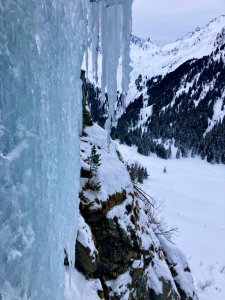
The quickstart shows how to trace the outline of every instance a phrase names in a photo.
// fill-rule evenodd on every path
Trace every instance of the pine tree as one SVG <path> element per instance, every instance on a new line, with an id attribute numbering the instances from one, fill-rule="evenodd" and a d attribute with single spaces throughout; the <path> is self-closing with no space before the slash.
<path id="1" fill-rule="evenodd" d="M 146 167 L 144 167 L 136 162 L 129 165 L 128 163 L 126 166 L 128 171 L 130 175 L 131 181 L 134 183 L 143 183 L 144 179 L 147 179 L 149 175 L 148 174 Z"/>
<path id="2" fill-rule="evenodd" d="M 144 179 L 148 179 L 148 175 L 149 177 L 146 166 L 144 169 Z"/>
<path id="3" fill-rule="evenodd" d="M 139 166 L 137 162 L 135 162 L 134 167 L 134 181 L 138 182 L 136 181 L 138 181 L 139 173 Z"/>
<path id="4" fill-rule="evenodd" d="M 194 147 L 193 146 L 191 153 L 191 157 L 194 158 L 196 153 L 196 151 Z"/>
<path id="5" fill-rule="evenodd" d="M 135 180 L 135 172 L 134 165 L 132 162 L 131 167 L 128 166 L 129 169 L 128 169 L 131 179 L 132 182 L 136 181 Z"/>
<path id="6" fill-rule="evenodd" d="M 91 150 L 91 155 L 84 161 L 87 162 L 90 166 L 90 168 L 94 176 L 95 175 L 96 175 L 98 167 L 101 165 L 101 159 L 100 157 L 101 155 L 97 153 L 96 146 L 94 145 Z"/>
<path id="7" fill-rule="evenodd" d="M 188 153 L 186 148 L 184 147 L 182 147 L 181 150 L 182 157 L 187 158 L 188 157 Z"/>
<path id="8" fill-rule="evenodd" d="M 171 145 L 170 145 L 167 151 L 167 158 L 171 158 L 172 156 L 172 152 Z"/>
<path id="9" fill-rule="evenodd" d="M 139 183 L 143 183 L 144 177 L 144 168 L 140 166 L 138 168 L 138 178 L 137 179 Z"/>
<path id="10" fill-rule="evenodd" d="M 179 159 L 180 159 L 180 150 L 178 149 L 176 153 L 176 158 Z"/>
<path id="11" fill-rule="evenodd" d="M 91 172 L 91 176 L 88 181 L 88 187 L 94 191 L 98 191 L 101 189 L 101 185 L 99 181 L 96 180 L 97 172 L 98 168 L 101 164 L 101 159 L 100 157 L 101 155 L 97 153 L 96 146 L 94 145 L 91 150 L 91 155 L 87 157 L 88 158 L 84 161 L 88 164 L 89 164 Z"/>

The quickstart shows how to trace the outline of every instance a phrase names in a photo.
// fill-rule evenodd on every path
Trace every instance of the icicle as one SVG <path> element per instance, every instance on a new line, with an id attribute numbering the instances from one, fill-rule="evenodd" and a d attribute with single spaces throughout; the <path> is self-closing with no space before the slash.
<path id="1" fill-rule="evenodd" d="M 76 237 L 76 221 L 78 213 L 79 165 L 80 161 L 79 136 L 81 121 L 81 91 L 80 70 L 84 52 L 87 19 L 82 0 L 53 1 L 49 0 L 25 0 L 21 1 L 1 1 L 0 16 L 1 22 L 0 39 L 1 67 L 0 108 L 0 216 L 0 299 L 37 299 L 60 300 L 64 299 L 64 281 L 65 269 L 63 265 L 65 247 L 72 268 L 74 264 L 74 248 Z"/>
<path id="2" fill-rule="evenodd" d="M 101 45 L 103 61 L 102 62 L 102 96 L 104 95 L 105 87 L 107 90 L 109 106 L 108 117 L 105 127 L 109 137 L 110 134 L 112 123 L 115 119 L 115 107 L 117 96 L 117 70 L 119 62 L 121 46 L 122 19 L 122 5 L 118 2 L 111 6 L 109 0 L 101 3 L 101 14 L 102 20 L 101 27 L 102 25 Z M 108 148 L 110 139 L 108 136 Z"/>
<path id="3" fill-rule="evenodd" d="M 91 6 L 89 18 L 89 23 L 91 34 L 91 42 L 92 62 L 92 70 L 94 79 L 97 84 L 98 81 L 98 61 L 99 41 L 99 34 L 100 26 L 99 22 L 100 14 L 100 6 L 99 2 L 91 2 Z"/>
<path id="4" fill-rule="evenodd" d="M 130 65 L 131 60 L 130 59 L 130 40 L 132 28 L 132 6 L 133 0 L 127 0 L 122 2 L 123 10 L 122 16 L 123 20 L 122 39 L 122 105 L 125 112 L 126 104 L 126 96 L 128 91 L 130 79 L 130 73 L 132 69 Z"/>
<path id="5" fill-rule="evenodd" d="M 101 102 L 102 106 L 104 105 L 106 88 L 106 47 L 103 46 L 106 45 L 107 40 L 106 36 L 107 32 L 105 28 L 106 20 L 106 9 L 104 3 L 101 3 L 101 43 L 102 61 L 102 66 L 101 85 Z"/>
<path id="6" fill-rule="evenodd" d="M 109 117 L 106 124 L 109 145 L 111 124 L 114 119 L 114 112 L 117 93 L 117 69 L 121 52 L 121 33 L 123 28 L 124 48 L 123 52 L 124 70 L 128 70 L 129 61 L 125 59 L 129 51 L 128 41 L 131 0 L 66 0 L 25 0 L 21 1 L 2 1 L 0 12 L 1 25 L 0 36 L 1 70 L 4 77 L 1 83 L 0 96 L 0 195 L 1 203 L 0 234 L 1 238 L 0 251 L 0 299 L 37 299 L 60 300 L 64 299 L 63 283 L 64 279 L 64 247 L 68 256 L 71 272 L 74 265 L 74 247 L 76 236 L 76 220 L 78 212 L 79 169 L 79 135 L 82 123 L 82 103 L 80 71 L 84 53 L 88 54 L 88 48 L 91 41 L 93 67 L 94 75 L 97 80 L 98 60 L 99 27 L 101 22 L 101 44 L 103 57 L 102 68 L 102 95 L 107 91 L 109 103 Z M 124 91 L 126 91 L 128 84 L 124 77 Z M 88 55 L 86 55 L 86 64 L 88 69 Z"/>
<path id="7" fill-rule="evenodd" d="M 86 73 L 86 77 L 88 80 L 89 68 L 89 59 L 88 46 L 87 47 L 85 51 L 85 59 Z M 87 41 L 86 41 L 87 43 L 89 42 Z"/>
<path id="8" fill-rule="evenodd" d="M 123 109 L 125 110 L 125 103 L 126 95 L 128 90 L 130 77 L 129 76 L 131 70 L 130 63 L 130 46 L 132 7 L 133 0 L 104 0 L 100 1 L 91 1 L 89 4 L 88 23 L 89 21 L 89 32 L 92 54 L 92 63 L 93 77 L 97 82 L 98 66 L 99 30 L 101 26 L 101 36 L 100 34 L 101 42 L 102 64 L 101 87 L 101 102 L 103 107 L 105 99 L 105 93 L 107 93 L 109 111 L 108 109 L 108 119 L 105 126 L 109 136 L 110 134 L 112 124 L 115 120 L 115 107 L 117 96 L 117 72 L 120 55 L 122 58 L 122 93 Z"/>

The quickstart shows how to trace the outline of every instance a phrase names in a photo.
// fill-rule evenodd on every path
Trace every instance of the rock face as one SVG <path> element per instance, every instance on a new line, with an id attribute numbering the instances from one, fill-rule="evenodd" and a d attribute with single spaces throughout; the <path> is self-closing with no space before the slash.
<path id="1" fill-rule="evenodd" d="M 85 274 L 90 275 L 96 271 L 97 269 L 97 262 L 93 257 L 89 248 L 88 247 L 84 247 L 78 240 L 76 243 L 76 252 L 75 250 L 76 258 L 76 265 L 79 271 L 80 270 Z"/>
<path id="2" fill-rule="evenodd" d="M 107 150 L 106 133 L 100 127 L 94 125 L 85 129 L 86 134 L 82 139 L 81 147 L 82 169 L 80 200 L 80 217 L 78 234 L 76 246 L 76 268 L 85 275 L 87 280 L 100 280 L 103 289 L 98 291 L 99 299 L 120 300 L 124 299 L 133 300 L 192 300 L 197 299 L 191 274 L 184 256 L 179 249 L 171 244 L 163 237 L 159 238 L 154 232 L 150 216 L 151 204 L 145 200 L 131 182 L 125 166 L 118 157 L 116 146 L 112 142 L 109 154 Z M 84 158 L 88 157 L 94 144 L 101 156 L 101 164 L 96 175 L 101 183 L 101 188 L 98 192 L 87 189 L 87 182 L 91 175 Z"/>
<path id="3" fill-rule="evenodd" d="M 83 125 L 83 129 L 86 126 L 92 126 L 93 124 L 92 118 L 90 113 L 89 110 L 88 106 L 86 105 L 87 95 L 87 87 L 85 75 L 85 71 L 81 70 L 81 73 L 80 78 L 82 82 L 82 103 Z"/>
<path id="4" fill-rule="evenodd" d="M 131 241 L 126 234 L 124 230 L 119 227 L 116 218 L 112 220 L 105 217 L 103 218 L 91 226 L 94 237 L 95 235 L 97 246 L 98 244 L 99 258 L 98 275 L 109 279 L 114 278 L 123 273 L 129 268 L 130 262 L 132 258 L 132 250 Z"/>

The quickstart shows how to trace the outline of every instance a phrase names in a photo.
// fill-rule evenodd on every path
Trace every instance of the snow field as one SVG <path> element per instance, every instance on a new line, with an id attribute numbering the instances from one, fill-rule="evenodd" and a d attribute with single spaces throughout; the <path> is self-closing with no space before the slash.
<path id="1" fill-rule="evenodd" d="M 199 300 L 225 300 L 225 165 L 212 165 L 198 158 L 187 158 L 164 160 L 157 157 L 153 154 L 148 157 L 138 154 L 135 147 L 130 147 L 118 144 L 119 150 L 126 161 L 137 161 L 147 167 L 150 178 L 143 183 L 142 187 L 145 191 L 158 201 L 163 203 L 162 215 L 168 225 L 172 228 L 178 228 L 177 234 L 174 240 L 178 247 L 182 249 L 187 257 L 194 279 L 199 298 Z M 162 172 L 166 165 L 167 173 Z"/>

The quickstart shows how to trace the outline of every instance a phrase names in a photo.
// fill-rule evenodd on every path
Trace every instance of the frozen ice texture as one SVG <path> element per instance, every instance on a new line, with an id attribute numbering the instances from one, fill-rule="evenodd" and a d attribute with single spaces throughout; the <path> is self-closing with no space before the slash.
<path id="1" fill-rule="evenodd" d="M 74 247 L 76 235 L 76 223 L 78 207 L 79 149 L 79 135 L 81 124 L 81 91 L 80 70 L 84 49 L 84 37 L 82 33 L 86 25 L 81 8 L 81 1 L 73 1 L 25 0 L 23 1 L 1 1 L 0 8 L 1 23 L 0 30 L 0 82 L 0 122 L 1 126 L 0 143 L 0 292 L 0 298 L 5 300 L 24 299 L 34 299 L 62 300 L 64 296 L 64 270 L 63 261 L 65 247 L 71 261 L 74 261 Z"/>
<path id="2" fill-rule="evenodd" d="M 133 0 L 129 0 L 121 1 L 117 0 L 111 1 L 101 1 L 101 40 L 102 62 L 102 77 L 101 81 L 102 103 L 104 100 L 104 94 L 107 92 L 109 104 L 108 118 L 105 127 L 109 136 L 112 124 L 115 120 L 115 107 L 117 96 L 117 74 L 120 56 L 122 58 L 122 90 L 124 106 L 125 109 L 125 100 L 129 84 L 129 75 L 131 70 L 130 63 L 130 44 L 131 28 L 132 24 L 131 19 L 132 11 L 131 11 Z M 116 3 L 116 6 L 111 4 Z"/>
<path id="3" fill-rule="evenodd" d="M 130 25 L 130 21 L 122 20 L 122 6 L 128 10 L 127 18 L 131 18 L 130 11 L 124 1 L 54 0 L 14 0 L 8 1 L 0 0 L 0 200 L 0 298 L 6 300 L 23 299 L 64 300 L 64 250 L 65 248 L 72 266 L 74 265 L 74 247 L 76 236 L 78 205 L 78 191 L 80 167 L 79 150 L 79 136 L 82 126 L 82 105 L 80 71 L 84 53 L 87 46 L 92 45 L 93 67 L 97 75 L 97 60 L 100 24 L 101 23 L 104 74 L 103 85 L 109 94 L 110 116 L 112 118 L 116 96 L 116 78 L 121 46 L 122 24 Z M 126 35 L 129 29 L 124 29 L 123 34 L 126 44 L 128 40 Z"/>

